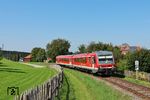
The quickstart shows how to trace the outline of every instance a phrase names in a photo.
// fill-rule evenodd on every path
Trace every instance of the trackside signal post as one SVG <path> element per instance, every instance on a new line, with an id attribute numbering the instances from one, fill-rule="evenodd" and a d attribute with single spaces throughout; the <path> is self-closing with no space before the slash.
<path id="1" fill-rule="evenodd" d="M 139 67 L 139 61 L 137 60 L 136 59 L 135 64 L 136 75 L 136 79 L 138 79 L 138 75 Z"/>

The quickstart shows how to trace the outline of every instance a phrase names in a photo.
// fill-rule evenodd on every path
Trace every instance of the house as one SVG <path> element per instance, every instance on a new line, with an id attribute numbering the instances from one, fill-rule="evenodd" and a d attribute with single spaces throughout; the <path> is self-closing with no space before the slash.
<path id="1" fill-rule="evenodd" d="M 30 54 L 22 59 L 24 60 L 22 61 L 26 62 L 30 62 L 32 58 L 32 55 Z"/>
<path id="2" fill-rule="evenodd" d="M 129 52 L 139 51 L 141 48 L 140 46 L 130 46 L 129 44 L 125 43 L 121 45 L 120 48 L 121 54 L 125 55 Z"/>

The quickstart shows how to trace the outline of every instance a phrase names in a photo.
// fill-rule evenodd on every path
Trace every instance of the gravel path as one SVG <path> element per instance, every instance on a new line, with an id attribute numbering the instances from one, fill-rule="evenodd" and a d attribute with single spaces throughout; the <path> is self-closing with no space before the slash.
<path id="1" fill-rule="evenodd" d="M 37 68 L 42 68 L 47 66 L 45 66 L 37 65 L 28 63 L 21 63 L 23 64 L 31 66 Z"/>

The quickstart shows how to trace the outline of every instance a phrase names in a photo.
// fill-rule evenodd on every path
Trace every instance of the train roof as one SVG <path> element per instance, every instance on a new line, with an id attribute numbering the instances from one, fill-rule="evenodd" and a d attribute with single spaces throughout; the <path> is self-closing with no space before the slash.
<path id="1" fill-rule="evenodd" d="M 110 51 L 94 51 L 96 52 L 89 53 L 85 53 L 72 55 L 60 55 L 55 58 L 69 58 L 74 57 L 72 58 L 85 57 L 90 57 L 94 55 L 99 55 L 97 56 L 104 55 L 110 55 L 114 54 Z"/>
<path id="2" fill-rule="evenodd" d="M 111 55 L 114 54 L 110 51 L 96 51 L 95 53 L 98 55 Z"/>
<path id="3" fill-rule="evenodd" d="M 55 58 L 70 58 L 74 55 L 60 55 Z"/>

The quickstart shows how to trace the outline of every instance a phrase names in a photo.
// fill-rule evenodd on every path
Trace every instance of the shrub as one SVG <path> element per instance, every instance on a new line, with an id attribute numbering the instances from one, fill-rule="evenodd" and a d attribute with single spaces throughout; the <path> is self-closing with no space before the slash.
<path id="1" fill-rule="evenodd" d="M 117 70 L 122 71 L 129 69 L 128 68 L 127 64 L 127 60 L 125 59 L 121 60 L 120 59 L 118 63 L 117 64 Z"/>

